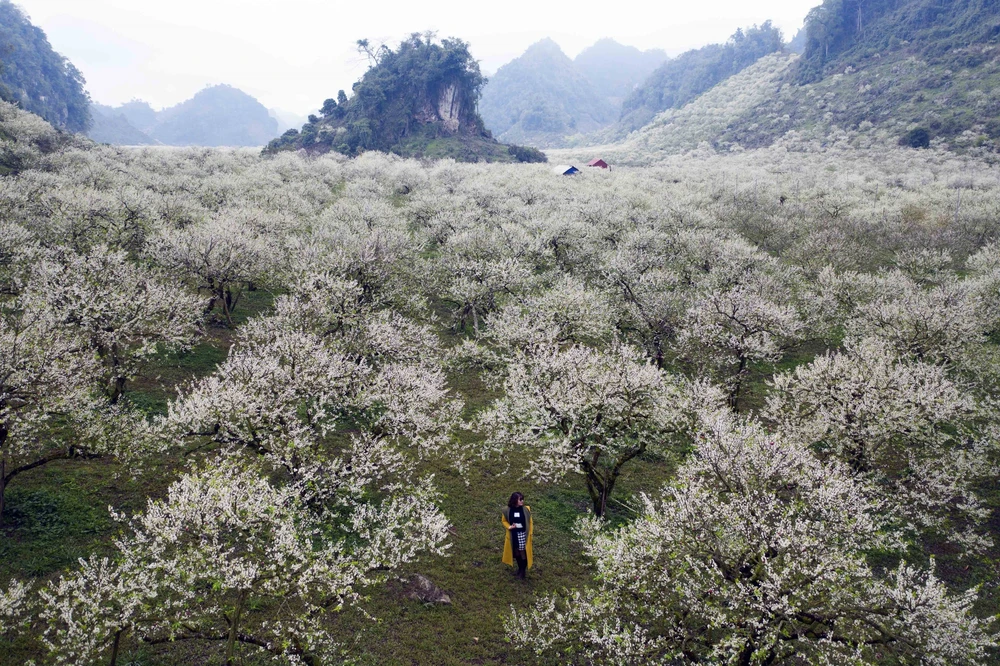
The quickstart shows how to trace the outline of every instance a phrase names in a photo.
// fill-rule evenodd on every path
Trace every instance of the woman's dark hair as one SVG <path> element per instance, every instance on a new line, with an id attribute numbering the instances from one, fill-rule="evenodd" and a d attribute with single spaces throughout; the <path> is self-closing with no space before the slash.
<path id="1" fill-rule="evenodd" d="M 523 500 L 523 495 L 519 492 L 514 492 L 511 496 L 508 502 L 508 508 L 516 508 L 518 500 Z"/>

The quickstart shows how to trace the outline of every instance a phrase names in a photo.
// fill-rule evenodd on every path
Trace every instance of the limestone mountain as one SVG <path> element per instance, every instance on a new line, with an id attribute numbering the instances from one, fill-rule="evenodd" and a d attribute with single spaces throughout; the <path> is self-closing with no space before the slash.
<path id="1" fill-rule="evenodd" d="M 501 139 L 544 147 L 563 146 L 571 136 L 591 133 L 612 123 L 617 119 L 622 99 L 667 57 L 665 52 L 657 50 L 644 52 L 608 39 L 602 40 L 582 52 L 572 61 L 552 39 L 544 39 L 532 45 L 519 57 L 500 68 L 485 87 L 480 108 L 486 126 Z"/>
<path id="2" fill-rule="evenodd" d="M 278 122 L 260 102 L 243 91 L 228 85 L 217 85 L 204 88 L 187 101 L 157 112 L 146 101 L 134 100 L 114 108 L 98 105 L 94 107 L 99 120 L 89 134 L 92 139 L 108 143 L 142 145 L 154 143 L 177 146 L 262 146 L 278 135 Z"/>
<path id="3" fill-rule="evenodd" d="M 85 81 L 78 69 L 64 57 L 53 50 L 44 32 L 32 24 L 24 12 L 8 0 L 0 0 L 0 99 L 16 104 L 21 108 L 40 116 L 55 127 L 73 132 L 84 132 L 91 125 L 90 100 L 84 88 Z"/>
<path id="4" fill-rule="evenodd" d="M 665 51 L 661 49 L 653 49 L 642 51 L 636 47 L 623 45 L 612 39 L 602 39 L 578 54 L 573 61 L 576 69 L 588 79 L 598 94 L 606 98 L 618 109 L 626 97 L 636 88 L 654 71 L 669 59 Z"/>
<path id="5" fill-rule="evenodd" d="M 277 121 L 278 125 L 278 134 L 282 134 L 288 130 L 300 127 L 308 122 L 307 116 L 276 108 L 268 109 L 269 115 Z"/>
<path id="6" fill-rule="evenodd" d="M 118 145 L 155 145 L 156 141 L 134 126 L 122 112 L 109 106 L 99 104 L 95 104 L 90 107 L 93 123 L 87 133 L 88 137 L 97 142 Z"/>
<path id="7" fill-rule="evenodd" d="M 822 150 L 827 147 L 873 147 L 900 144 L 916 148 L 934 147 L 959 152 L 970 152 L 995 159 L 1000 150 L 1000 3 L 978 0 L 826 0 L 808 14 L 805 30 L 796 40 L 802 44 L 803 54 L 776 52 L 703 92 L 695 94 L 716 70 L 709 66 L 697 77 L 697 62 L 732 62 L 718 57 L 719 47 L 694 52 L 691 60 L 683 55 L 661 67 L 642 88 L 648 88 L 660 77 L 673 84 L 659 87 L 659 103 L 675 105 L 657 113 L 637 131 L 625 137 L 619 125 L 587 139 L 604 145 L 600 153 L 621 163 L 648 164 L 671 154 L 705 148 L 724 152 L 777 145 L 790 150 Z M 691 75 L 661 76 L 687 61 Z"/>
<path id="8" fill-rule="evenodd" d="M 147 133 L 152 131 L 156 126 L 158 122 L 158 112 L 154 110 L 150 104 L 142 100 L 134 99 L 117 107 L 114 111 L 124 116 L 129 123 L 137 129 Z"/>
<path id="9" fill-rule="evenodd" d="M 243 91 L 227 85 L 216 85 L 201 90 L 193 98 L 159 113 L 156 126 L 151 130 L 152 137 L 167 145 L 232 146 L 263 146 L 278 134 L 278 123 L 261 103 Z"/>
<path id="10" fill-rule="evenodd" d="M 358 40 L 359 49 L 370 58 L 371 67 L 353 87 L 351 98 L 343 90 L 323 103 L 320 116 L 312 115 L 301 130 L 290 129 L 267 145 L 265 153 L 287 150 L 302 150 L 315 153 L 334 151 L 353 156 L 368 150 L 380 150 L 410 157 L 448 157 L 465 161 L 545 161 L 538 151 L 500 144 L 486 129 L 476 109 L 485 80 L 466 43 L 459 39 L 435 40 L 433 34 L 414 33 L 394 50 L 386 46 L 372 47 L 367 40 Z"/>
<path id="11" fill-rule="evenodd" d="M 591 132 L 612 122 L 615 116 L 613 104 L 598 93 L 595 87 L 551 39 L 544 39 L 530 46 L 523 55 L 500 68 L 485 88 L 480 108 L 486 126 L 502 140 L 517 141 L 543 147 L 561 145 L 568 135 Z"/>

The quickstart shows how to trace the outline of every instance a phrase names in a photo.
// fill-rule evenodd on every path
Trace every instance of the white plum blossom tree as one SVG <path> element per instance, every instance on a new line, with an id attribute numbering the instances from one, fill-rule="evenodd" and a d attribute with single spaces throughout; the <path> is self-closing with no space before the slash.
<path id="1" fill-rule="evenodd" d="M 585 549 L 596 565 L 595 584 L 589 588 L 538 600 L 534 609 L 504 623 L 512 642 L 540 654 L 558 656 L 569 663 L 631 665 L 646 664 L 711 663 L 747 666 L 770 664 L 878 664 L 893 661 L 934 664 L 985 664 L 998 637 L 988 621 L 978 619 L 971 610 L 977 593 L 950 594 L 932 571 L 904 563 L 881 575 L 865 559 L 871 549 L 898 547 L 902 540 L 887 529 L 882 505 L 838 463 L 821 463 L 806 449 L 768 434 L 758 425 L 721 412 L 704 417 L 694 456 L 679 470 L 678 478 L 657 495 L 644 497 L 643 514 L 634 522 L 615 531 L 601 530 L 601 520 L 583 519 L 579 528 Z"/>
<path id="2" fill-rule="evenodd" d="M 1000 331 L 1000 243 L 994 243 L 983 248 L 968 259 L 966 266 L 972 276 L 972 282 L 975 290 L 982 304 L 983 314 L 988 332 L 995 332 Z"/>
<path id="3" fill-rule="evenodd" d="M 535 281 L 532 264 L 533 255 L 541 251 L 538 240 L 532 237 L 524 230 L 510 225 L 494 229 L 472 229 L 459 231 L 451 235 L 443 242 L 431 274 L 436 276 L 435 284 L 439 285 L 441 297 L 454 305 L 455 327 L 464 330 L 471 321 L 474 330 L 478 332 L 480 319 L 499 308 L 506 299 L 529 291 Z"/>
<path id="4" fill-rule="evenodd" d="M 747 378 L 755 363 L 775 364 L 791 346 L 801 340 L 804 324 L 793 306 L 784 299 L 769 293 L 773 288 L 765 277 L 755 283 L 738 285 L 725 290 L 713 290 L 697 300 L 689 309 L 679 332 L 676 345 L 682 357 L 702 371 L 721 381 L 726 387 L 730 407 L 736 410 Z"/>
<path id="5" fill-rule="evenodd" d="M 300 478 L 315 477 L 338 453 L 375 446 L 395 448 L 416 456 L 446 453 L 461 468 L 465 449 L 451 436 L 461 412 L 461 402 L 451 397 L 440 362 L 437 339 L 427 330 L 393 313 L 358 309 L 358 285 L 333 278 L 312 278 L 292 296 L 279 297 L 274 316 L 254 318 L 239 330 L 238 341 L 216 373 L 188 387 L 171 407 L 162 424 L 166 438 L 213 443 L 230 452 L 247 451 L 258 453 Z M 315 280 L 324 280 L 325 287 L 317 290 Z"/>
<path id="6" fill-rule="evenodd" d="M 227 322 L 232 325 L 232 313 L 245 289 L 252 285 L 262 286 L 270 281 L 277 265 L 281 250 L 274 238 L 266 238 L 246 220 L 230 212 L 221 213 L 202 223 L 179 229 L 164 227 L 149 241 L 145 252 L 157 266 L 180 279 L 189 281 L 200 291 L 204 291 L 209 297 L 207 312 L 220 306 Z"/>
<path id="7" fill-rule="evenodd" d="M 444 555 L 448 521 L 436 508 L 437 494 L 426 484 L 388 492 L 371 481 L 364 468 L 343 468 L 335 502 L 328 496 L 319 511 L 313 503 L 318 495 L 294 484 L 273 484 L 259 467 L 227 459 L 185 475 L 168 489 L 167 498 L 150 502 L 145 512 L 130 519 L 127 532 L 117 540 L 113 558 L 91 558 L 41 591 L 44 640 L 55 664 L 107 661 L 116 665 L 123 641 L 130 637 L 148 644 L 173 644 L 190 639 L 223 645 L 225 664 L 236 664 L 240 646 L 290 664 L 321 664 L 340 656 L 348 647 L 343 637 L 330 630 L 329 615 L 362 602 L 365 592 L 390 576 L 392 571 L 426 553 Z"/>
<path id="8" fill-rule="evenodd" d="M 940 284 L 922 285 L 918 281 L 898 270 L 873 275 L 850 272 L 839 274 L 827 269 L 819 277 L 818 284 L 821 297 L 827 304 L 828 315 L 843 324 L 846 334 L 854 339 L 877 336 L 890 342 L 899 353 L 930 362 L 952 363 L 962 355 L 963 350 L 983 342 L 989 324 L 984 305 L 974 281 L 945 277 Z"/>
<path id="9" fill-rule="evenodd" d="M 584 475 L 596 516 L 604 515 L 609 498 L 626 463 L 648 451 L 668 451 L 672 435 L 684 431 L 694 408 L 718 400 L 717 392 L 705 385 L 687 382 L 659 369 L 634 348 L 616 341 L 605 351 L 578 344 L 564 346 L 555 339 L 514 351 L 502 369 L 487 376 L 503 395 L 477 417 L 476 427 L 486 434 L 486 446 L 496 452 L 522 451 L 528 466 L 526 473 L 541 482 L 553 482 L 575 472 Z"/>
<path id="10" fill-rule="evenodd" d="M 0 519 L 3 514 L 5 490 L 11 481 L 20 474 L 55 460 L 87 454 L 86 448 L 73 441 L 49 434 L 52 425 L 59 420 L 95 407 L 90 391 L 96 367 L 95 360 L 78 338 L 67 333 L 47 310 L 28 307 L 21 299 L 0 303 Z"/>
<path id="11" fill-rule="evenodd" d="M 6 222 L 0 222 L 0 296 L 13 296 L 19 294 L 24 287 L 31 273 L 32 266 L 38 259 L 41 253 L 41 249 L 34 235 L 22 226 Z"/>
<path id="12" fill-rule="evenodd" d="M 40 299 L 27 290 L 21 297 L 0 303 L 0 515 L 2 519 L 6 487 L 19 475 L 57 460 L 80 459 L 109 456 L 132 462 L 136 467 L 149 450 L 148 423 L 142 415 L 125 405 L 110 405 L 103 392 L 105 373 L 101 362 L 77 327 L 67 326 L 51 308 L 38 306 Z"/>
<path id="13" fill-rule="evenodd" d="M 59 325 L 72 328 L 100 360 L 106 392 L 111 403 L 117 403 L 124 391 L 126 382 L 139 374 L 147 360 L 160 348 L 171 350 L 189 346 L 199 333 L 205 300 L 188 293 L 178 284 L 169 281 L 129 261 L 124 251 L 113 251 L 99 245 L 86 255 L 69 254 L 43 262 L 37 267 L 24 297 L 29 307 L 49 311 Z"/>
<path id="14" fill-rule="evenodd" d="M 25 621 L 25 615 L 32 605 L 33 600 L 29 595 L 31 585 L 13 579 L 5 590 L 0 590 L 0 637 L 12 632 Z"/>
<path id="15" fill-rule="evenodd" d="M 977 529 L 989 514 L 973 490 L 977 479 L 988 478 L 992 473 L 989 442 L 991 415 L 968 390 L 948 377 L 945 367 L 900 356 L 891 343 L 874 337 L 850 344 L 844 351 L 820 355 L 813 362 L 777 376 L 764 413 L 789 440 L 816 448 L 820 456 L 836 458 L 870 481 L 884 485 L 888 501 L 919 528 L 935 530 L 962 543 L 971 552 L 980 551 L 990 543 Z"/>

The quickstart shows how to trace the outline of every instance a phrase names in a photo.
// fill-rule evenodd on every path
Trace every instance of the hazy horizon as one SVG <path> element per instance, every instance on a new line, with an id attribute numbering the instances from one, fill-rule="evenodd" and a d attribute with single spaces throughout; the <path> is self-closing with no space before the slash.
<path id="1" fill-rule="evenodd" d="M 277 14 L 272 3 L 261 0 L 179 0 L 169 3 L 136 3 L 125 0 L 14 0 L 46 34 L 54 49 L 75 64 L 87 79 L 87 88 L 94 102 L 113 106 L 140 98 L 159 110 L 183 102 L 207 86 L 225 83 L 255 96 L 265 107 L 301 115 L 309 114 L 340 89 L 349 91 L 368 64 L 353 48 L 359 38 L 395 45 L 412 32 L 435 31 L 439 37 L 457 37 L 466 40 L 484 72 L 491 74 L 539 40 L 550 36 L 570 58 L 604 37 L 641 50 L 660 48 L 673 56 L 690 49 L 726 40 L 737 28 L 772 20 L 789 40 L 801 26 L 807 12 L 821 0 L 768 0 L 751 4 L 730 0 L 710 0 L 700 3 L 663 3 L 655 7 L 629 0 L 608 13 L 606 4 L 586 3 L 570 6 L 519 1 L 505 3 L 503 15 L 470 14 L 466 3 L 435 3 L 433 14 L 410 4 L 390 1 L 375 14 L 364 14 L 343 2 L 312 8 L 307 0 L 288 0 Z"/>

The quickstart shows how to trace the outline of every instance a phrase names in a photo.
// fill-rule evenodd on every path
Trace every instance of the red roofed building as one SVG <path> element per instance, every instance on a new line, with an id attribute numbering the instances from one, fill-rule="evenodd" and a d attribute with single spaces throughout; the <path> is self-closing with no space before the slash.
<path id="1" fill-rule="evenodd" d="M 591 161 L 586 166 L 593 167 L 598 167 L 606 169 L 610 166 L 602 159 L 598 158 Z"/>

